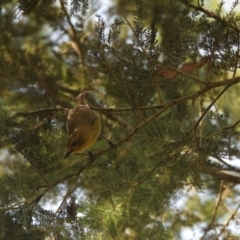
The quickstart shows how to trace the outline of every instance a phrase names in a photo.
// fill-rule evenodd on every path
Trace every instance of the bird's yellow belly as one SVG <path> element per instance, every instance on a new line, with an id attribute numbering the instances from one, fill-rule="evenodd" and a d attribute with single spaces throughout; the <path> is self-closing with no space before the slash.
<path id="1" fill-rule="evenodd" d="M 92 127 L 93 128 L 89 129 L 86 135 L 86 138 L 84 144 L 79 146 L 80 147 L 75 148 L 73 152 L 77 152 L 80 153 L 87 149 L 91 148 L 95 143 L 97 139 L 99 136 L 101 129 L 101 123 L 100 121 L 96 121 Z"/>

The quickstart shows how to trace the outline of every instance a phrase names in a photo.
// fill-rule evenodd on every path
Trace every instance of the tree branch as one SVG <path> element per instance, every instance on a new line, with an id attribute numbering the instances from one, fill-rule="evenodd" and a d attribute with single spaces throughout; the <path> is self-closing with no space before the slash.
<path id="1" fill-rule="evenodd" d="M 216 14 L 205 9 L 199 5 L 200 6 L 197 6 L 193 4 L 188 1 L 184 0 L 177 0 L 187 6 L 192 8 L 203 13 L 212 18 L 222 23 L 238 33 L 240 33 L 240 29 L 234 25 L 228 22 L 223 18 Z"/>
<path id="2" fill-rule="evenodd" d="M 232 214 L 231 216 L 223 227 L 219 233 L 216 237 L 215 240 L 218 240 L 220 236 L 224 231 L 227 226 L 229 225 L 230 221 L 234 219 L 235 216 L 240 208 L 240 203 L 238 206 Z"/>
<path id="3" fill-rule="evenodd" d="M 84 57 L 82 53 L 83 51 L 82 52 L 82 47 L 78 38 L 76 30 L 74 27 L 74 26 L 71 21 L 70 17 L 64 6 L 63 0 L 60 0 L 60 3 L 63 11 L 67 19 L 67 21 L 71 29 L 72 33 L 73 34 L 69 34 L 73 40 L 74 44 L 75 47 L 76 45 L 76 50 L 74 46 L 74 48 L 82 62 L 82 65 L 84 65 Z"/>
<path id="4" fill-rule="evenodd" d="M 205 110 L 198 120 L 195 124 L 193 128 L 195 134 L 194 134 L 196 137 L 196 130 L 199 124 L 202 120 L 203 118 L 207 113 L 210 109 L 215 103 L 223 94 L 231 85 L 230 84 L 226 86 L 218 95 Z"/>
<path id="5" fill-rule="evenodd" d="M 214 212 L 211 220 L 204 232 L 203 236 L 199 239 L 202 240 L 203 240 L 208 232 L 210 230 L 211 230 L 212 227 L 215 220 L 217 211 L 220 205 L 220 203 L 222 199 L 223 191 L 223 182 L 225 181 L 221 181 L 221 182 L 218 194 L 218 200 L 215 205 Z"/>

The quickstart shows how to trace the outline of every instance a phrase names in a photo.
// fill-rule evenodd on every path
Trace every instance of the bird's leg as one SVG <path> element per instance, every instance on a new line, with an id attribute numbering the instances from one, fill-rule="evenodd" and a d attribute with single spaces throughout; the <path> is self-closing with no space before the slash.
<path id="1" fill-rule="evenodd" d="M 116 149 L 116 145 L 110 140 L 104 136 L 105 135 L 100 134 L 101 137 L 108 141 L 108 143 L 112 149 Z"/>
<path id="2" fill-rule="evenodd" d="M 74 153 L 74 155 L 80 155 L 85 156 L 89 156 L 89 154 L 79 153 Z"/>
<path id="3" fill-rule="evenodd" d="M 80 155 L 87 156 L 85 155 L 89 156 L 91 154 L 77 153 L 73 153 L 75 155 Z M 68 151 L 67 152 L 64 158 L 65 160 L 70 154 L 71 156 L 72 152 Z"/>
<path id="4" fill-rule="evenodd" d="M 93 162 L 95 160 L 95 156 L 92 152 L 88 150 L 89 157 L 91 162 Z"/>

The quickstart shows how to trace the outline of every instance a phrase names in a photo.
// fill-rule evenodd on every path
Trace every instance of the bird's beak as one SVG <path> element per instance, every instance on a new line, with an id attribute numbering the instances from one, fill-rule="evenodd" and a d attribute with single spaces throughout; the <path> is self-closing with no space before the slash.
<path id="1" fill-rule="evenodd" d="M 65 156 L 64 159 L 65 159 L 73 152 L 69 151 L 68 151 Z"/>

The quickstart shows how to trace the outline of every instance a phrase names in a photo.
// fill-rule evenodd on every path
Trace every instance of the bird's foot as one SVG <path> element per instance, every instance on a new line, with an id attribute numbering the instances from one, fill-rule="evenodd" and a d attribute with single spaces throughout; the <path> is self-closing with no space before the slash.
<path id="1" fill-rule="evenodd" d="M 96 158 L 94 154 L 88 150 L 89 158 L 92 163 L 95 159 Z"/>
<path id="2" fill-rule="evenodd" d="M 100 136 L 103 138 L 107 141 L 108 141 L 109 144 L 112 149 L 116 149 L 116 145 L 110 140 L 103 135 L 101 134 Z"/>
<path id="3" fill-rule="evenodd" d="M 108 140 L 108 142 L 110 146 L 112 149 L 116 149 L 117 148 L 115 144 L 110 140 Z"/>

